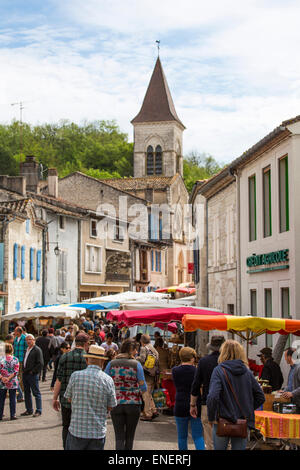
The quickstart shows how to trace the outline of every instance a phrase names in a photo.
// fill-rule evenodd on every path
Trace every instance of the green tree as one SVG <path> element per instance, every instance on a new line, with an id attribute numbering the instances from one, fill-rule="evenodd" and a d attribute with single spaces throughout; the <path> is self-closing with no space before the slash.
<path id="1" fill-rule="evenodd" d="M 196 181 L 201 180 L 207 179 L 209 178 L 221 170 L 224 165 L 218 163 L 211 155 L 204 153 L 200 153 L 196 151 L 192 151 L 184 158 L 183 167 L 183 177 L 187 188 L 190 193 Z"/>

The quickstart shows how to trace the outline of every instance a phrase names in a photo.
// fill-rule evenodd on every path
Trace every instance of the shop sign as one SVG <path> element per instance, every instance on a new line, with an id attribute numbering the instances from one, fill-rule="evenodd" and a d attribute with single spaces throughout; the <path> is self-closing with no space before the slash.
<path id="1" fill-rule="evenodd" d="M 263 268 L 255 269 L 248 270 L 247 273 L 252 273 L 259 272 L 277 270 L 286 269 L 290 268 L 288 264 L 278 264 L 281 263 L 285 263 L 289 261 L 289 249 L 281 250 L 264 254 L 256 255 L 255 253 L 251 256 L 247 258 L 246 263 L 249 268 L 256 268 L 262 266 L 268 266 Z M 278 266 L 269 266 L 274 264 Z"/>

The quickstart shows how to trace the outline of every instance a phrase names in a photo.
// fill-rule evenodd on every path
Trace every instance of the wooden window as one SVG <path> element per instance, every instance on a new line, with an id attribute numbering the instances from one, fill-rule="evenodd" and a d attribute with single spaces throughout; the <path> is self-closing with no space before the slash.
<path id="1" fill-rule="evenodd" d="M 287 319 L 291 318 L 290 313 L 290 303 L 289 288 L 287 287 L 283 287 L 285 288 L 281 288 L 281 314 L 282 318 L 287 318 Z M 286 347 L 290 347 L 291 345 L 291 335 L 289 335 L 287 342 Z"/>
<path id="2" fill-rule="evenodd" d="M 92 219 L 90 222 L 90 237 L 95 238 L 97 238 L 97 220 Z"/>
<path id="3" fill-rule="evenodd" d="M 280 224 L 279 229 L 280 233 L 284 232 L 289 230 L 289 192 L 288 169 L 288 157 L 286 156 L 279 160 L 279 220 Z"/>
<path id="4" fill-rule="evenodd" d="M 249 205 L 249 241 L 253 241 L 257 239 L 256 226 L 256 179 L 255 175 L 254 175 L 249 178 L 248 183 Z"/>
<path id="5" fill-rule="evenodd" d="M 90 245 L 86 245 L 85 267 L 85 271 L 89 273 L 101 273 L 102 271 L 102 258 L 101 247 L 94 246 Z"/>
<path id="6" fill-rule="evenodd" d="M 263 170 L 263 209 L 264 231 L 264 237 L 267 237 L 272 236 L 272 222 L 271 199 L 271 171 L 270 167 L 268 167 Z"/>
<path id="7" fill-rule="evenodd" d="M 257 316 L 257 290 L 255 289 L 251 289 L 250 292 L 250 315 L 253 316 Z M 257 343 L 257 337 L 251 341 L 255 346 Z"/>
<path id="8" fill-rule="evenodd" d="M 59 218 L 59 228 L 62 230 L 66 229 L 65 228 L 65 217 L 60 215 Z"/>
<path id="9" fill-rule="evenodd" d="M 114 230 L 114 240 L 117 241 L 123 242 L 124 240 L 124 233 L 122 224 L 121 224 L 119 219 L 116 219 Z"/>
<path id="10" fill-rule="evenodd" d="M 61 250 L 58 257 L 58 294 L 61 295 L 65 295 L 67 292 L 67 254 L 66 252 Z"/>

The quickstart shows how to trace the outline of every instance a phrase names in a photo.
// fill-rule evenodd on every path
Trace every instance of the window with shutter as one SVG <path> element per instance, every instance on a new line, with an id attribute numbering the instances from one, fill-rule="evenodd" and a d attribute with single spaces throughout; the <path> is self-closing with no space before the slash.
<path id="1" fill-rule="evenodd" d="M 152 146 L 148 146 L 147 151 L 147 175 L 153 175 L 154 173 L 154 159 L 153 148 Z"/>
<path id="2" fill-rule="evenodd" d="M 25 249 L 26 251 L 24 244 L 21 248 L 21 279 L 24 279 L 25 277 Z"/>
<path id="3" fill-rule="evenodd" d="M 65 295 L 67 291 L 67 253 L 63 251 L 61 251 L 59 255 L 58 264 L 58 294 L 61 295 Z"/>
<path id="4" fill-rule="evenodd" d="M 13 278 L 16 279 L 18 275 L 18 244 L 16 243 L 14 244 L 13 255 Z"/>
<path id="5" fill-rule="evenodd" d="M 30 248 L 30 276 L 29 274 L 30 280 L 33 280 L 34 278 L 34 266 L 35 250 L 34 248 Z"/>
<path id="6" fill-rule="evenodd" d="M 37 254 L 36 263 L 37 261 L 36 268 L 36 280 L 39 281 L 40 281 L 41 277 L 41 250 L 37 250 Z"/>

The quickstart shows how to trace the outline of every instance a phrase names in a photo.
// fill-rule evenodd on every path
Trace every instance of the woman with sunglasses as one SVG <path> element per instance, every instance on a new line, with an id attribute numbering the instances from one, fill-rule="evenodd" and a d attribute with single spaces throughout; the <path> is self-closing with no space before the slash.
<path id="1" fill-rule="evenodd" d="M 54 371 L 51 384 L 51 390 L 53 391 L 57 376 L 57 372 L 59 361 L 62 355 L 70 351 L 71 347 L 69 343 L 65 341 L 61 343 L 58 354 L 54 363 Z"/>

